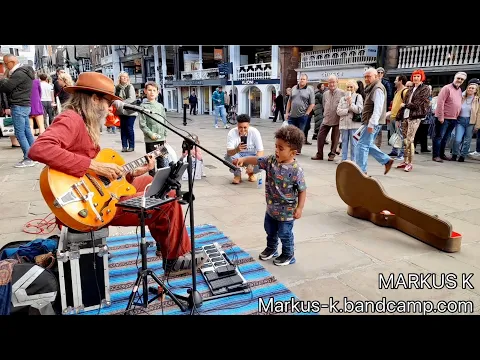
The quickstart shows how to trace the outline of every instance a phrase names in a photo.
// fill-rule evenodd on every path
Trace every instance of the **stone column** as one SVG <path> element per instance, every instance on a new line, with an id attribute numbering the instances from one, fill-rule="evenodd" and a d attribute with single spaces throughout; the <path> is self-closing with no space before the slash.
<path id="1" fill-rule="evenodd" d="M 278 79 L 278 75 L 279 71 L 278 72 L 279 58 L 279 46 L 277 45 L 272 45 L 271 50 L 271 58 L 272 68 L 271 79 Z"/>
<path id="2" fill-rule="evenodd" d="M 234 81 L 238 80 L 237 75 L 237 67 L 240 66 L 240 46 L 238 45 L 229 45 L 229 61 L 233 63 L 233 77 Z"/>
<path id="3" fill-rule="evenodd" d="M 154 58 L 155 76 L 155 82 L 160 85 L 160 83 L 159 62 L 158 45 L 153 45 L 154 53 Z"/>
<path id="4" fill-rule="evenodd" d="M 286 88 L 295 86 L 297 83 L 297 72 L 294 70 L 299 67 L 300 58 L 300 54 L 298 46 L 280 46 L 280 57 L 281 79 L 281 84 L 280 88 L 283 94 L 287 93 L 286 92 Z"/>
<path id="5" fill-rule="evenodd" d="M 203 70 L 203 56 L 202 45 L 199 45 L 199 70 Z"/>
<path id="6" fill-rule="evenodd" d="M 119 51 L 121 50 L 114 50 L 112 53 L 112 68 L 114 80 L 114 82 L 116 82 L 121 71 L 121 67 Z"/>
<path id="7" fill-rule="evenodd" d="M 166 55 L 166 47 L 165 45 L 161 45 L 161 60 L 162 66 L 161 64 L 162 74 L 162 82 L 161 80 L 162 95 L 164 100 L 164 104 L 167 104 L 167 95 L 165 91 L 165 79 L 167 75 L 167 65 L 166 60 L 167 62 Z"/>
<path id="8" fill-rule="evenodd" d="M 399 47 L 396 45 L 392 45 L 394 46 L 387 46 L 386 60 L 385 65 L 386 70 L 390 69 L 397 68 L 398 64 L 399 51 Z"/>

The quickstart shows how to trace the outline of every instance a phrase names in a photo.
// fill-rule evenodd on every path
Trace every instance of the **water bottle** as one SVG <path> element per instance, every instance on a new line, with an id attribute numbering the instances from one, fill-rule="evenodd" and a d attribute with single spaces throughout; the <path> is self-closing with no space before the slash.
<path id="1" fill-rule="evenodd" d="M 261 170 L 257 175 L 257 188 L 262 188 L 263 184 L 263 179 L 262 174 L 263 174 Z"/>

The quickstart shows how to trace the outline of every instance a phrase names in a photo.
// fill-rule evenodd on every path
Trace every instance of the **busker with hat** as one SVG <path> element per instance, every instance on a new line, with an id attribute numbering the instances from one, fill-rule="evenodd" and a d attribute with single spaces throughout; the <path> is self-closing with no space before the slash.
<path id="1" fill-rule="evenodd" d="M 63 112 L 58 115 L 55 120 L 30 148 L 29 158 L 42 163 L 53 169 L 75 177 L 82 177 L 89 170 L 113 180 L 122 175 L 124 171 L 119 165 L 112 163 L 104 163 L 94 160 L 100 150 L 100 125 L 105 122 L 108 110 L 114 100 L 122 100 L 114 94 L 115 87 L 113 81 L 108 77 L 100 73 L 92 72 L 84 72 L 79 75 L 77 83 L 73 86 L 69 86 L 63 89 L 72 95 L 63 106 Z M 157 256 L 163 256 L 163 267 L 166 273 L 177 274 L 191 273 L 191 243 L 183 219 L 183 212 L 181 206 L 176 200 L 162 206 L 161 210 L 155 210 L 150 218 L 146 219 L 146 224 L 157 244 Z M 154 179 L 146 173 L 154 167 L 154 159 L 150 158 L 148 164 L 137 168 L 126 175 L 126 179 L 136 188 L 137 193 L 131 197 L 142 196 L 146 187 Z M 140 221 L 136 214 L 122 211 L 122 208 L 118 208 L 115 217 L 108 225 L 115 226 L 140 226 Z M 203 265 L 204 260 L 203 253 L 196 254 L 196 264 L 197 268 Z M 120 202 L 129 198 L 124 196 Z M 171 196 L 175 196 L 176 192 L 172 191 Z"/>

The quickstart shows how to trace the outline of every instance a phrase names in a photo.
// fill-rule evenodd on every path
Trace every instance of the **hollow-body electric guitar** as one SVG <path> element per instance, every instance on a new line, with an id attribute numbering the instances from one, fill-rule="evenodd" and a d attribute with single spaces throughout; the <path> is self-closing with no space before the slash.
<path id="1" fill-rule="evenodd" d="M 44 199 L 54 215 L 67 227 L 80 231 L 95 231 L 107 225 L 114 218 L 116 211 L 116 204 L 122 196 L 134 195 L 136 191 L 135 187 L 126 180 L 126 174 L 131 171 L 146 164 L 147 162 L 146 156 L 161 157 L 168 157 L 168 150 L 163 146 L 159 146 L 157 149 L 140 158 L 128 163 L 115 151 L 111 149 L 102 149 L 94 160 L 105 163 L 114 163 L 123 167 L 124 172 L 122 176 L 112 181 L 105 177 L 96 174 L 90 170 L 81 178 L 69 175 L 45 166 L 40 175 L 40 188 Z"/>

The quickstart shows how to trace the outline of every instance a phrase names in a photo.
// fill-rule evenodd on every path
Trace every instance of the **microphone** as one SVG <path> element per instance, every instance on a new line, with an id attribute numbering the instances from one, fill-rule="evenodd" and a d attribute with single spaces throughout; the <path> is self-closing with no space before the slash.
<path id="1" fill-rule="evenodd" d="M 121 111 L 125 110 L 138 111 L 143 113 L 147 113 L 151 114 L 155 113 L 153 111 L 139 106 L 126 103 L 119 100 L 115 100 L 112 104 L 117 109 Z"/>

